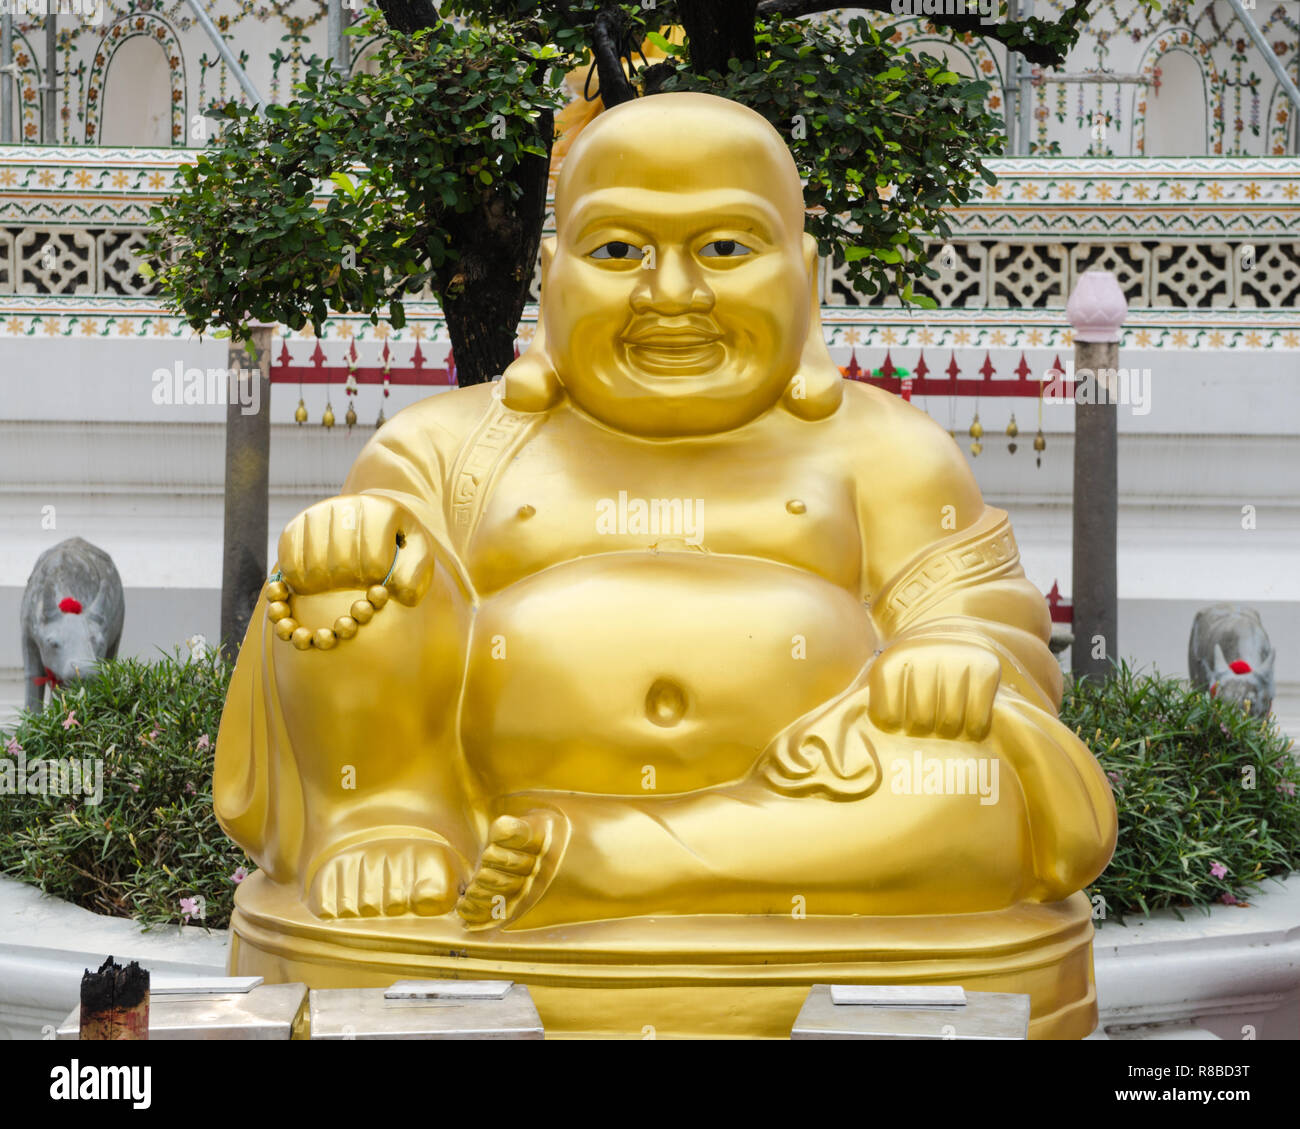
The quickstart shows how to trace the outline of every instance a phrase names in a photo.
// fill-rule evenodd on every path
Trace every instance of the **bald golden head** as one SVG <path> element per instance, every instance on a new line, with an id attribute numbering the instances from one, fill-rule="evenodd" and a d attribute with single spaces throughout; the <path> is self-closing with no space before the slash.
<path id="1" fill-rule="evenodd" d="M 556 193 L 556 237 L 543 247 L 542 329 L 521 370 L 543 358 L 576 405 L 618 430 L 655 437 L 712 433 L 740 426 L 771 408 L 792 385 L 812 329 L 822 388 L 839 379 L 822 344 L 815 297 L 816 247 L 804 233 L 803 191 L 795 163 L 781 136 L 759 114 L 728 100 L 701 93 L 655 95 L 607 110 L 585 129 L 567 155 Z"/>
<path id="2" fill-rule="evenodd" d="M 621 188 L 657 190 L 677 196 L 731 191 L 761 194 L 797 238 L 804 230 L 804 199 L 800 176 L 785 141 L 764 117 L 734 101 L 702 93 L 675 93 L 633 100 L 602 113 L 584 129 L 567 156 L 556 189 L 557 227 L 576 202 L 596 191 Z"/>

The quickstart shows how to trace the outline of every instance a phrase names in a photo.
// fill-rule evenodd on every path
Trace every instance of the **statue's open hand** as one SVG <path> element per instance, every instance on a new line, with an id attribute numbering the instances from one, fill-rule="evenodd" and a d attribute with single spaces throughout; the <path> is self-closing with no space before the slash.
<path id="1" fill-rule="evenodd" d="M 423 916 L 435 916 L 449 911 L 458 893 L 458 875 L 454 852 L 443 842 L 419 839 L 405 840 L 386 837 L 341 850 L 318 867 L 307 891 L 306 905 L 315 916 L 326 918 L 345 918 L 401 915 L 411 913 Z"/>
<path id="2" fill-rule="evenodd" d="M 432 538 L 410 510 L 392 499 L 374 495 L 343 495 L 313 505 L 294 518 L 286 527 L 278 543 L 278 568 L 293 594 L 307 595 L 337 590 L 365 588 L 386 581 L 395 598 L 408 606 L 416 605 L 430 586 L 434 563 Z"/>
<path id="3" fill-rule="evenodd" d="M 995 697 L 1000 681 L 1000 661 L 992 651 L 978 644 L 941 639 L 903 640 L 885 649 L 875 660 L 868 676 L 868 713 L 873 723 L 888 731 L 904 730 L 914 736 L 936 735 L 944 738 L 981 740 L 989 734 Z"/>

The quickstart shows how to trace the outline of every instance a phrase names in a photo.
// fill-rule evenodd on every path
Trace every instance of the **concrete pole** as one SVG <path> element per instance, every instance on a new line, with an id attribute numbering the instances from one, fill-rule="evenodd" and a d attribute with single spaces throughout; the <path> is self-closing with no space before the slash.
<path id="1" fill-rule="evenodd" d="M 1032 65 L 1025 59 L 1019 56 L 1017 93 L 1018 95 L 1019 143 L 1018 154 L 1025 156 L 1030 155 L 1033 141 L 1033 106 Z M 1020 19 L 1025 20 L 1034 17 L 1034 0 L 1021 0 L 1019 14 Z"/>
<path id="2" fill-rule="evenodd" d="M 328 50 L 335 69 L 345 74 L 349 71 L 349 40 L 344 34 L 347 24 L 344 12 L 343 0 L 328 0 Z"/>
<path id="3" fill-rule="evenodd" d="M 59 143 L 57 132 L 57 111 L 56 107 L 58 66 L 57 47 L 57 15 L 52 11 L 45 16 L 45 53 L 44 98 L 42 102 L 42 134 L 43 144 L 56 147 Z"/>
<path id="4" fill-rule="evenodd" d="M 1112 661 L 1118 658 L 1117 627 L 1117 529 L 1118 497 L 1116 377 L 1121 326 L 1127 315 L 1127 302 L 1115 276 L 1109 271 L 1087 271 L 1080 277 L 1067 305 L 1067 315 L 1074 330 L 1075 372 L 1072 586 L 1073 622 L 1072 671 L 1075 677 L 1108 675 Z"/>
<path id="5" fill-rule="evenodd" d="M 223 61 L 231 72 L 254 108 L 262 108 L 264 101 L 252 81 L 238 61 L 225 39 L 218 30 L 202 5 L 202 0 L 188 0 L 196 20 L 213 43 Z"/>
<path id="6" fill-rule="evenodd" d="M 238 373 L 231 381 L 231 396 L 227 411 L 224 505 L 224 531 L 220 639 L 227 654 L 233 657 L 241 644 L 267 573 L 268 502 L 270 431 L 270 372 L 273 326 L 256 324 L 251 331 L 252 342 L 231 340 L 228 365 Z M 248 412 L 245 404 L 256 405 L 256 411 Z"/>
<path id="7" fill-rule="evenodd" d="M 1020 95 L 1019 74 L 1021 56 L 1013 51 L 1009 51 L 1003 88 L 1003 106 L 1005 133 L 1007 138 L 1006 156 L 1018 156 L 1021 151 L 1019 135 L 1019 99 Z M 1019 18 L 1019 0 L 1007 0 L 1007 19 L 1013 23 Z"/>
<path id="8" fill-rule="evenodd" d="M 13 15 L 7 12 L 0 19 L 0 143 L 12 145 L 14 138 L 13 110 L 14 106 L 14 91 L 16 80 L 13 52 Z"/>

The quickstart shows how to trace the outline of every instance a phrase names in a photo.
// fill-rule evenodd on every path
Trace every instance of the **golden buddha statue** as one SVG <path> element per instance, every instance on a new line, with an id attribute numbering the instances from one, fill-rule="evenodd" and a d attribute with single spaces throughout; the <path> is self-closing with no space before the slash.
<path id="1" fill-rule="evenodd" d="M 1088 749 L 1055 717 L 1061 689 L 1045 599 L 1024 577 L 1006 514 L 985 505 L 962 453 L 942 428 L 895 395 L 841 379 L 821 336 L 814 239 L 805 234 L 801 179 L 780 134 L 751 110 L 708 95 L 671 93 L 606 111 L 579 135 L 556 186 L 556 237 L 544 243 L 542 322 L 529 350 L 495 383 L 434 395 L 397 415 L 364 448 L 340 494 L 293 519 L 239 655 L 218 738 L 214 801 L 222 826 L 261 866 L 237 891 L 231 971 L 323 987 L 381 986 L 406 977 L 507 977 L 529 985 L 549 1034 L 786 1035 L 811 983 L 959 983 L 976 990 L 1029 992 L 1035 1037 L 1082 1037 L 1095 1026 L 1090 904 L 1079 891 L 1107 865 L 1117 832 L 1109 786 Z"/>

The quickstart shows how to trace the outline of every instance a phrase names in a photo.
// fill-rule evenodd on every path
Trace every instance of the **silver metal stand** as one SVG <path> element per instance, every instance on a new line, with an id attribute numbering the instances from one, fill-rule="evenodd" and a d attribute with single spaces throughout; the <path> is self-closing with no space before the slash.
<path id="1" fill-rule="evenodd" d="M 1023 994 L 967 992 L 956 986 L 844 986 L 814 985 L 791 1031 L 792 1040 L 896 1039 L 917 1040 L 1020 1040 L 1027 1039 L 1031 997 Z"/>
<path id="2" fill-rule="evenodd" d="M 527 988 L 508 981 L 405 981 L 390 988 L 314 990 L 310 993 L 310 1036 L 311 1040 L 390 1039 L 415 1040 L 442 1040 L 461 1039 L 484 1040 L 543 1039 L 543 1027 Z"/>

